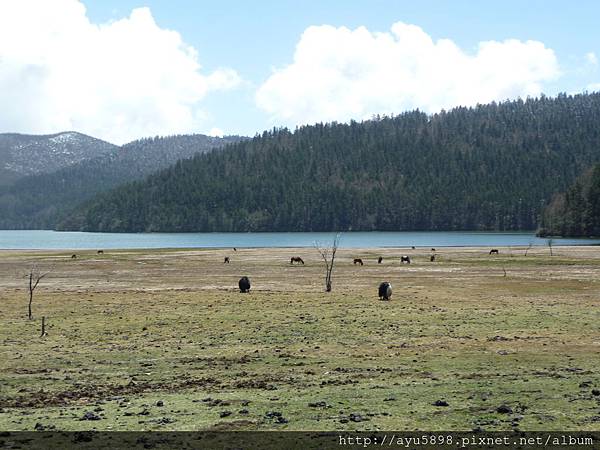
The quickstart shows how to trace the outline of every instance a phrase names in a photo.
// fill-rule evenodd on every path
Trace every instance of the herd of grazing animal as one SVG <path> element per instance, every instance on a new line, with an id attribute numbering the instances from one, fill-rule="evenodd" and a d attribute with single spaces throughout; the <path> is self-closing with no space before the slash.
<path id="1" fill-rule="evenodd" d="M 390 282 L 382 282 L 379 286 L 378 290 L 379 300 L 390 300 L 392 295 L 392 286 Z M 251 286 L 250 280 L 247 276 L 243 276 L 238 283 L 239 289 L 241 293 L 249 293 Z M 291 266 L 295 263 L 303 265 L 305 264 L 302 258 L 298 256 L 293 256 L 290 260 Z M 409 264 L 411 263 L 410 256 L 406 255 L 402 255 L 399 262 Z M 353 258 L 353 264 L 363 266 L 365 262 L 360 258 Z M 497 249 L 491 249 L 488 255 L 499 255 L 499 250 Z M 230 264 L 230 256 L 224 256 L 224 264 Z M 383 262 L 383 256 L 379 256 L 376 263 L 380 264 Z M 434 262 L 436 257 L 434 253 L 430 257 L 430 261 Z M 76 259 L 78 255 L 72 254 L 70 259 Z M 96 254 L 104 254 L 103 250 L 98 250 Z M 430 249 L 433 253 L 437 250 L 434 248 Z M 234 251 L 237 251 L 237 248 L 233 248 Z M 416 249 L 413 245 L 411 249 Z"/>

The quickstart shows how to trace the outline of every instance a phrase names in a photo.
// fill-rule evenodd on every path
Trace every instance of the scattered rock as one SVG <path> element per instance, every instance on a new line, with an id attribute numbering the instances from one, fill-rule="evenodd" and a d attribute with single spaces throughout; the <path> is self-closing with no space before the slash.
<path id="1" fill-rule="evenodd" d="M 326 407 L 328 406 L 326 402 L 324 401 L 320 401 L 318 402 L 308 403 L 308 406 L 311 407 L 315 408 L 320 407 Z"/>
<path id="2" fill-rule="evenodd" d="M 513 412 L 512 408 L 505 404 L 501 404 L 495 411 L 501 414 L 512 414 Z"/>
<path id="3" fill-rule="evenodd" d="M 396 401 L 396 397 L 392 396 L 386 398 L 382 401 Z"/>
<path id="4" fill-rule="evenodd" d="M 230 416 L 233 413 L 230 411 L 221 411 L 220 413 L 220 417 L 222 418 Z"/>
<path id="5" fill-rule="evenodd" d="M 156 406 L 158 407 L 162 407 L 164 406 L 164 402 L 161 400 L 160 400 L 156 402 Z"/>
<path id="6" fill-rule="evenodd" d="M 433 406 L 444 407 L 445 407 L 449 406 L 448 402 L 447 402 L 444 400 L 436 400 L 433 404 Z"/>
<path id="7" fill-rule="evenodd" d="M 349 420 L 353 422 L 361 422 L 367 420 L 369 419 L 366 419 L 362 416 L 360 414 L 352 413 L 349 416 Z"/>
<path id="8" fill-rule="evenodd" d="M 138 415 L 142 415 L 145 416 L 150 414 L 150 411 L 148 409 L 144 408 L 139 414 L 138 412 Z"/>
<path id="9" fill-rule="evenodd" d="M 591 391 L 592 395 L 596 396 L 600 396 L 600 390 L 596 389 L 594 389 Z"/>
<path id="10" fill-rule="evenodd" d="M 243 409 L 239 411 L 239 414 L 246 415 L 250 412 L 246 409 Z"/>
<path id="11" fill-rule="evenodd" d="M 152 421 L 158 424 L 161 425 L 169 424 L 175 422 L 175 420 L 167 417 L 163 417 L 158 419 Z"/>
<path id="12" fill-rule="evenodd" d="M 80 420 L 100 420 L 101 418 L 96 414 L 92 411 L 87 411 Z"/>
<path id="13" fill-rule="evenodd" d="M 282 413 L 277 411 L 270 411 L 265 414 L 265 418 L 272 419 L 275 423 L 284 424 L 289 422 L 289 421 L 283 417 Z"/>

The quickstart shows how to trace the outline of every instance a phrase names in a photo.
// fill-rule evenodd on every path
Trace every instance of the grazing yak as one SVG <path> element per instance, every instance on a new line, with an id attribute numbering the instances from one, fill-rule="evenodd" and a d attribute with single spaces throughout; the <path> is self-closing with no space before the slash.
<path id="1" fill-rule="evenodd" d="M 435 261 L 435 255 L 431 255 L 430 257 L 430 261 L 433 262 Z"/>
<path id="2" fill-rule="evenodd" d="M 491 249 L 489 253 L 489 255 L 495 254 L 498 255 L 499 253 L 498 249 Z"/>
<path id="3" fill-rule="evenodd" d="M 362 259 L 358 258 L 355 258 L 353 261 L 353 265 L 360 264 L 362 267 L 363 263 Z"/>
<path id="4" fill-rule="evenodd" d="M 239 281 L 238 285 L 241 293 L 246 293 L 250 291 L 251 286 L 249 278 L 247 276 L 243 276 Z"/>
<path id="5" fill-rule="evenodd" d="M 292 266 L 295 262 L 300 264 L 304 265 L 304 262 L 301 257 L 295 256 L 293 257 L 291 257 L 290 264 L 292 264 Z"/>
<path id="6" fill-rule="evenodd" d="M 391 283 L 387 282 L 382 282 L 379 286 L 378 292 L 380 301 L 381 300 L 390 300 L 391 296 L 392 296 L 392 287 Z"/>
<path id="7" fill-rule="evenodd" d="M 381 256 L 379 256 L 378 260 L 378 264 L 381 264 L 383 260 L 383 257 Z"/>
<path id="8" fill-rule="evenodd" d="M 103 254 L 104 253 L 103 250 L 99 250 L 98 249 L 97 254 Z"/>
<path id="9" fill-rule="evenodd" d="M 228 257 L 224 257 L 224 265 L 225 263 L 228 264 L 230 263 L 230 258 Z"/>
<path id="10" fill-rule="evenodd" d="M 409 256 L 401 256 L 401 263 L 405 263 L 410 264 L 411 262 L 411 260 Z"/>
<path id="11" fill-rule="evenodd" d="M 72 254 L 71 257 L 71 259 L 76 259 L 77 257 L 77 255 L 76 254 Z"/>

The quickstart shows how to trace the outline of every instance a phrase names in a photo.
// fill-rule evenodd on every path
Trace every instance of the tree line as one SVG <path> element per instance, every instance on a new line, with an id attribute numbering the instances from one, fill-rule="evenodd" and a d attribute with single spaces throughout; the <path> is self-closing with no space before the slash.
<path id="1" fill-rule="evenodd" d="M 600 237 L 600 164 L 597 164 L 575 180 L 573 184 L 564 192 L 555 195 L 543 214 L 538 236 L 587 237 Z"/>
<path id="2" fill-rule="evenodd" d="M 266 131 L 250 140 L 232 144 L 222 151 L 197 155 L 177 163 L 140 181 L 132 182 L 97 196 L 61 218 L 58 228 L 68 230 L 134 232 L 241 231 L 418 230 L 535 230 L 540 225 L 542 210 L 555 193 L 565 190 L 582 172 L 600 160 L 600 93 L 536 98 L 458 108 L 431 115 L 416 111 L 359 122 L 316 124 L 291 130 L 283 128 Z"/>

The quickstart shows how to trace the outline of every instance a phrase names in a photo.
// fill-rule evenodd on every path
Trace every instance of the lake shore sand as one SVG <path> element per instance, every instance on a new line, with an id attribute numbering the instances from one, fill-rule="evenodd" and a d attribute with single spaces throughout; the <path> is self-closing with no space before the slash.
<path id="1" fill-rule="evenodd" d="M 0 250 L 0 430 L 33 430 L 37 424 L 62 430 L 196 430 L 215 429 L 244 430 L 475 430 L 600 430 L 600 314 L 600 247 L 552 247 L 537 247 L 498 247 L 499 255 L 489 255 L 490 248 L 470 247 L 353 249 L 338 250 L 331 293 L 324 293 L 324 267 L 315 248 L 115 250 L 31 251 Z M 34 265 L 45 274 L 34 294 L 33 320 L 27 320 L 27 274 Z M 378 301 L 377 286 L 384 280 L 393 284 L 392 301 Z M 250 294 L 240 294 L 236 282 L 245 274 L 253 282 Z M 48 336 L 40 337 L 41 316 L 46 317 Z M 291 256 L 301 256 L 306 265 L 290 265 Z M 79 420 L 92 411 L 100 420 Z M 399 262 L 403 255 L 411 256 L 411 265 Z M 354 265 L 353 258 L 362 258 L 364 266 Z"/>

